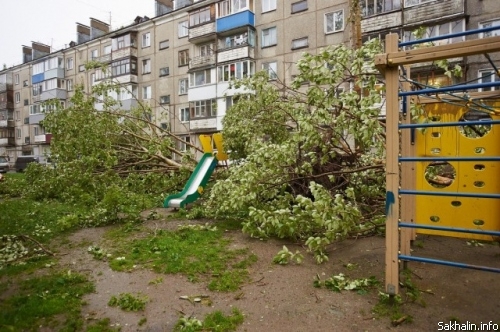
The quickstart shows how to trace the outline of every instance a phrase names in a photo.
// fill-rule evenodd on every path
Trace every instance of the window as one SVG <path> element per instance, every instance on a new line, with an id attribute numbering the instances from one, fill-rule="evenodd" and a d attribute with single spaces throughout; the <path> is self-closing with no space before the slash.
<path id="1" fill-rule="evenodd" d="M 478 74 L 478 83 L 487 83 L 496 82 L 500 81 L 500 79 L 496 72 L 492 69 L 487 69 L 489 70 L 480 70 Z M 491 87 L 481 88 L 477 90 L 479 91 L 487 91 L 500 90 L 500 87 L 496 86 L 497 87 Z"/>
<path id="2" fill-rule="evenodd" d="M 117 50 L 130 47 L 136 47 L 136 37 L 134 32 L 134 34 L 130 33 L 132 34 L 123 35 L 112 39 L 112 50 L 116 51 Z"/>
<path id="3" fill-rule="evenodd" d="M 307 1 L 300 1 L 291 4 L 291 12 L 292 14 L 295 13 L 307 10 L 308 8 Z"/>
<path id="4" fill-rule="evenodd" d="M 151 61 L 150 59 L 146 59 L 142 61 L 142 72 L 143 74 L 147 74 L 151 73 Z"/>
<path id="5" fill-rule="evenodd" d="M 113 62 L 111 65 L 111 75 L 114 77 L 123 75 L 128 74 L 137 75 L 137 59 L 133 58 L 128 58 Z"/>
<path id="6" fill-rule="evenodd" d="M 42 111 L 40 105 L 41 104 L 36 104 L 34 105 L 30 105 L 30 115 L 42 113 Z"/>
<path id="7" fill-rule="evenodd" d="M 271 27 L 273 28 L 263 29 L 262 32 L 262 47 L 264 47 L 273 46 L 277 44 L 277 38 L 276 31 L 276 27 Z"/>
<path id="8" fill-rule="evenodd" d="M 159 49 L 162 50 L 168 48 L 169 48 L 169 40 L 165 40 L 160 42 L 159 43 Z"/>
<path id="9" fill-rule="evenodd" d="M 218 72 L 219 82 L 226 82 L 235 79 L 241 79 L 249 76 L 253 76 L 255 72 L 255 64 L 253 61 L 249 61 L 245 60 L 247 61 L 242 61 L 224 65 L 218 67 Z"/>
<path id="10" fill-rule="evenodd" d="M 160 104 L 170 104 L 170 95 L 163 95 L 165 96 L 160 96 Z"/>
<path id="11" fill-rule="evenodd" d="M 271 11 L 276 9 L 276 0 L 262 0 L 262 12 L 266 12 Z"/>
<path id="12" fill-rule="evenodd" d="M 262 65 L 262 69 L 266 71 L 268 74 L 270 80 L 274 80 L 277 79 L 277 62 L 271 62 L 267 63 L 263 63 Z"/>
<path id="13" fill-rule="evenodd" d="M 459 33 L 464 31 L 465 25 L 465 19 L 461 19 L 456 21 L 446 22 L 438 25 L 426 27 L 426 32 L 423 38 L 427 38 L 455 33 Z M 442 45 L 466 40 L 464 36 L 460 36 L 449 39 L 445 39 L 441 40 L 433 41 L 434 45 Z M 416 39 L 414 35 L 411 31 L 404 31 L 404 41 L 412 41 Z"/>
<path id="14" fill-rule="evenodd" d="M 33 75 L 39 74 L 44 72 L 44 62 L 39 62 L 41 63 L 34 64 L 33 67 Z"/>
<path id="15" fill-rule="evenodd" d="M 16 121 L 20 121 L 21 116 L 21 112 L 20 111 L 16 111 L 15 114 L 15 119 Z"/>
<path id="16" fill-rule="evenodd" d="M 16 74 L 15 77 L 15 84 L 18 85 L 20 81 L 19 74 Z"/>
<path id="17" fill-rule="evenodd" d="M 79 72 L 81 72 L 85 71 L 85 65 L 80 65 L 79 68 Z"/>
<path id="18" fill-rule="evenodd" d="M 37 96 L 41 94 L 42 90 L 43 83 L 36 83 L 38 84 L 33 84 L 32 89 L 32 94 L 33 96 Z"/>
<path id="19" fill-rule="evenodd" d="M 500 26 L 500 20 L 495 20 L 493 21 L 479 23 L 479 27 L 480 29 L 485 28 L 487 28 L 495 26 Z M 484 32 L 480 34 L 480 38 L 484 38 L 488 37 L 499 36 L 500 34 L 500 29 L 496 30 L 494 30 L 486 32 Z"/>
<path id="20" fill-rule="evenodd" d="M 15 103 L 20 103 L 20 92 L 16 92 L 15 95 Z"/>
<path id="21" fill-rule="evenodd" d="M 203 85 L 212 83 L 211 76 L 211 69 L 205 69 L 207 70 L 203 70 L 190 73 L 190 87 L 200 86 Z"/>
<path id="22" fill-rule="evenodd" d="M 189 16 L 190 22 L 189 20 L 189 25 L 190 27 L 202 24 L 211 21 L 210 11 L 210 7 L 206 7 L 190 13 Z"/>
<path id="23" fill-rule="evenodd" d="M 193 109 L 193 116 L 194 118 L 203 117 L 212 117 L 216 116 L 216 112 L 215 101 L 214 99 L 210 99 L 206 100 L 201 100 L 189 103 Z"/>
<path id="24" fill-rule="evenodd" d="M 144 33 L 142 36 L 142 48 L 150 47 L 150 41 L 151 43 L 150 37 L 150 33 L 148 32 L 149 33 Z"/>
<path id="25" fill-rule="evenodd" d="M 184 123 L 189 121 L 190 114 L 189 109 L 189 107 L 184 107 L 186 108 L 181 108 L 180 107 L 179 114 L 180 121 Z"/>
<path id="26" fill-rule="evenodd" d="M 146 86 L 144 87 L 143 88 L 143 99 L 151 99 L 152 95 L 151 94 L 151 86 Z"/>
<path id="27" fill-rule="evenodd" d="M 68 70 L 73 69 L 74 65 L 73 58 L 71 57 L 70 59 L 69 57 L 66 61 L 66 66 Z"/>
<path id="28" fill-rule="evenodd" d="M 179 23 L 178 24 L 178 38 L 182 38 L 188 36 L 189 30 L 188 25 L 188 21 L 183 21 Z"/>
<path id="29" fill-rule="evenodd" d="M 164 68 L 160 68 L 160 77 L 167 76 L 169 75 L 169 67 L 162 67 Z"/>
<path id="30" fill-rule="evenodd" d="M 104 53 L 105 55 L 110 54 L 111 54 L 112 47 L 110 46 L 112 45 L 107 45 L 105 46 L 104 47 Z"/>
<path id="31" fill-rule="evenodd" d="M 420 4 L 431 1 L 433 0 L 405 0 L 405 2 L 404 6 L 407 7 L 408 7 Z"/>
<path id="32" fill-rule="evenodd" d="M 21 138 L 22 134 L 22 132 L 20 128 L 17 128 L 16 131 L 16 138 L 19 139 Z"/>
<path id="33" fill-rule="evenodd" d="M 68 79 L 66 82 L 67 86 L 67 91 L 73 91 L 73 81 L 72 79 Z"/>
<path id="34" fill-rule="evenodd" d="M 184 78 L 179 80 L 179 95 L 183 95 L 188 93 L 188 81 L 190 81 L 186 78 Z"/>
<path id="35" fill-rule="evenodd" d="M 247 0 L 226 0 L 218 3 L 218 9 L 219 17 L 222 17 L 248 9 L 249 1 Z"/>
<path id="36" fill-rule="evenodd" d="M 338 11 L 325 14 L 325 33 L 332 33 L 342 31 L 344 28 L 344 13 L 343 9 Z"/>
<path id="37" fill-rule="evenodd" d="M 198 47 L 199 56 L 206 56 L 214 54 L 214 43 L 208 43 L 210 44 L 205 44 Z"/>
<path id="38" fill-rule="evenodd" d="M 292 50 L 302 48 L 308 47 L 308 37 L 305 37 L 301 38 L 292 40 Z"/>
<path id="39" fill-rule="evenodd" d="M 28 87 L 28 80 L 24 80 L 23 83 L 23 87 Z"/>
<path id="40" fill-rule="evenodd" d="M 184 152 L 188 151 L 189 149 L 189 148 L 186 143 L 190 143 L 190 138 L 189 136 L 185 136 L 180 138 L 182 138 L 182 139 L 185 143 L 178 141 L 179 147 L 179 151 Z"/>
<path id="41" fill-rule="evenodd" d="M 375 15 L 393 10 L 400 9 L 401 5 L 400 0 L 360 0 L 361 10 L 362 16 L 366 17 L 367 16 Z"/>
<path id="42" fill-rule="evenodd" d="M 29 99 L 24 99 L 24 106 L 28 106 L 29 104 Z"/>
<path id="43" fill-rule="evenodd" d="M 178 56 L 179 54 L 178 63 L 179 61 L 179 66 L 184 66 L 189 64 L 189 50 L 181 50 L 183 51 L 179 51 Z"/>
<path id="44" fill-rule="evenodd" d="M 162 130 L 168 131 L 170 130 L 169 127 L 169 123 L 163 122 L 160 124 Z"/>
<path id="45" fill-rule="evenodd" d="M 94 60 L 98 58 L 98 51 L 99 50 L 95 49 L 91 51 L 91 60 Z"/>

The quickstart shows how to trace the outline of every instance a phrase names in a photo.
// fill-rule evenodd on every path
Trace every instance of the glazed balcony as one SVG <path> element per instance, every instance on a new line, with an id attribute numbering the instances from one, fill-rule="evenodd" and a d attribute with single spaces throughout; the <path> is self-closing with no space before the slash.
<path id="1" fill-rule="evenodd" d="M 50 144 L 52 136 L 52 134 L 43 134 L 39 135 L 35 135 L 34 138 L 34 143 L 41 144 Z"/>
<path id="2" fill-rule="evenodd" d="M 255 51 L 253 46 L 250 46 L 247 42 L 243 45 L 238 46 L 219 50 L 217 57 L 217 62 L 220 63 L 246 58 L 255 59 Z"/>
<path id="3" fill-rule="evenodd" d="M 216 32 L 219 33 L 230 30 L 239 28 L 245 26 L 255 26 L 255 14 L 248 10 L 240 12 L 226 16 L 217 19 L 216 24 Z"/>
<path id="4" fill-rule="evenodd" d="M 129 46 L 131 47 L 120 48 L 122 49 L 113 50 L 111 56 L 111 60 L 115 60 L 127 57 L 137 57 L 138 53 L 137 48 L 134 46 Z"/>

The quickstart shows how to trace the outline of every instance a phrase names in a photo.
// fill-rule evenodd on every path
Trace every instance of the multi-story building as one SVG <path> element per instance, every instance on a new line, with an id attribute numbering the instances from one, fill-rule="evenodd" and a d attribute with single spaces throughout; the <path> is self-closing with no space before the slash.
<path id="1" fill-rule="evenodd" d="M 304 51 L 315 53 L 323 47 L 344 43 L 356 45 L 357 39 L 383 38 L 387 32 L 398 32 L 404 41 L 414 38 L 411 31 L 425 26 L 427 36 L 441 35 L 500 24 L 500 7 L 495 0 L 359 0 L 360 10 L 351 10 L 352 0 L 309 1 L 305 0 L 156 0 L 156 14 L 155 18 L 137 17 L 132 25 L 113 31 L 104 23 L 91 18 L 90 26 L 77 23 L 77 40 L 64 49 L 52 52 L 48 46 L 35 43 L 30 47 L 23 47 L 23 64 L 0 71 L 0 154 L 10 155 L 12 163 L 19 154 L 41 154 L 49 151 L 51 135 L 43 129 L 44 101 L 55 99 L 62 103 L 68 102 L 77 84 L 83 84 L 85 91 L 104 79 L 112 79 L 122 85 L 121 91 L 111 95 L 120 101 L 123 109 L 131 109 L 143 103 L 152 107 L 154 120 L 189 142 L 196 144 L 198 134 L 220 131 L 226 110 L 232 105 L 232 96 L 239 91 L 228 89 L 231 80 L 248 76 L 260 70 L 268 71 L 270 78 L 289 83 L 297 73 L 296 63 Z M 486 57 L 475 57 L 452 59 L 452 63 L 461 64 L 467 74 L 462 80 L 498 80 L 498 76 L 490 75 L 494 70 Z M 412 69 L 412 76 L 423 84 L 434 85 L 451 83 L 450 79 L 431 64 Z M 107 64 L 107 70 L 85 68 L 88 61 L 98 61 Z M 438 43 L 452 43 L 466 37 L 446 39 Z M 185 144 L 179 144 L 178 149 L 185 150 Z M 102 109 L 103 105 L 97 102 L 96 109 Z M 361 19 L 354 19 L 358 12 Z M 491 61 L 499 60 L 492 56 Z"/>

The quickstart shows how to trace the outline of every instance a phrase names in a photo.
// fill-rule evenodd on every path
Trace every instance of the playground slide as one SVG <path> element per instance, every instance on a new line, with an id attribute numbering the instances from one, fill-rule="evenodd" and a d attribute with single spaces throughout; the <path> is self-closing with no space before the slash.
<path id="1" fill-rule="evenodd" d="M 218 162 L 212 153 L 205 153 L 196 167 L 182 192 L 168 196 L 164 202 L 164 207 L 179 207 L 183 208 L 185 205 L 194 201 L 200 196 L 203 190 Z"/>

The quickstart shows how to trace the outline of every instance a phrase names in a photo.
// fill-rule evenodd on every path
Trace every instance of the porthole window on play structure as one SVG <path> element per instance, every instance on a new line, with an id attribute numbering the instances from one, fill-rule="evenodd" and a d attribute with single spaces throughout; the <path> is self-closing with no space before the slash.
<path id="1" fill-rule="evenodd" d="M 425 178 L 428 183 L 432 186 L 436 188 L 444 188 L 450 186 L 453 182 L 456 176 L 456 170 L 452 165 L 447 162 L 435 162 L 428 165 L 425 170 Z"/>
<path id="2" fill-rule="evenodd" d="M 480 138 L 485 136 L 491 129 L 491 125 L 487 124 L 483 125 L 479 124 L 459 126 L 460 133 L 466 137 L 471 138 Z M 485 112 L 474 110 L 470 110 L 463 115 L 460 119 L 459 122 L 484 121 L 491 121 L 492 119 L 490 115 Z"/>

